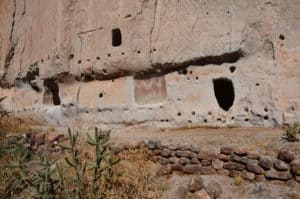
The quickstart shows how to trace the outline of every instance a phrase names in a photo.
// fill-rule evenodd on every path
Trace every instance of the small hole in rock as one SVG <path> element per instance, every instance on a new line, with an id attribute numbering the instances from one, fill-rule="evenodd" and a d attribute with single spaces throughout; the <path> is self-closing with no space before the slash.
<path id="1" fill-rule="evenodd" d="M 248 107 L 245 107 L 244 110 L 245 112 L 249 112 L 249 111 Z"/>
<path id="2" fill-rule="evenodd" d="M 250 120 L 247 118 L 246 117 L 244 121 L 246 121 L 246 122 Z"/>
<path id="3" fill-rule="evenodd" d="M 121 45 L 122 43 L 122 37 L 121 30 L 118 28 L 114 29 L 112 31 L 112 46 L 116 47 Z"/>
<path id="4" fill-rule="evenodd" d="M 207 119 L 202 120 L 205 122 L 203 123 L 207 123 Z"/>
<path id="5" fill-rule="evenodd" d="M 264 120 L 268 120 L 269 119 L 268 115 L 266 115 L 262 118 L 264 118 Z"/>
<path id="6" fill-rule="evenodd" d="M 233 116 L 232 115 L 231 120 L 234 120 L 236 118 Z"/>
<path id="7" fill-rule="evenodd" d="M 100 57 L 98 56 L 95 58 L 98 60 L 100 60 Z"/>
<path id="8" fill-rule="evenodd" d="M 217 121 L 221 121 L 221 118 L 217 118 Z"/>
<path id="9" fill-rule="evenodd" d="M 229 69 L 232 74 L 236 69 L 236 67 L 234 66 L 230 66 Z"/>
<path id="10" fill-rule="evenodd" d="M 111 55 L 112 54 L 108 53 L 108 57 L 111 57 Z"/>
<path id="11" fill-rule="evenodd" d="M 279 36 L 280 41 L 281 40 L 285 40 L 285 36 L 281 34 Z"/>
<path id="12" fill-rule="evenodd" d="M 42 64 L 44 61 L 42 58 L 41 60 Z"/>
<path id="13" fill-rule="evenodd" d="M 139 54 L 142 52 L 138 51 L 136 52 Z"/>
<path id="14" fill-rule="evenodd" d="M 74 58 L 74 54 L 70 54 L 69 57 L 69 59 L 73 59 Z"/>
<path id="15" fill-rule="evenodd" d="M 156 49 L 154 47 L 153 52 L 156 52 Z"/>
<path id="16" fill-rule="evenodd" d="M 90 60 L 91 59 L 87 59 L 88 63 Z"/>
<path id="17" fill-rule="evenodd" d="M 211 115 L 212 113 L 213 112 L 208 112 L 208 115 Z"/>
<path id="18" fill-rule="evenodd" d="M 59 59 L 59 55 L 56 55 L 56 59 Z"/>
<path id="19" fill-rule="evenodd" d="M 178 111 L 177 116 L 181 116 L 181 113 L 179 112 Z"/>
<path id="20" fill-rule="evenodd" d="M 106 74 L 107 74 L 107 70 L 106 69 L 102 69 L 103 73 Z"/>
<path id="21" fill-rule="evenodd" d="M 188 120 L 188 123 L 192 123 L 192 121 L 190 120 Z"/>
<path id="22" fill-rule="evenodd" d="M 259 86 L 259 83 L 254 84 L 257 86 Z"/>
<path id="23" fill-rule="evenodd" d="M 198 80 L 198 76 L 196 76 L 196 80 Z"/>
<path id="24" fill-rule="evenodd" d="M 195 111 L 194 112 L 193 110 L 192 115 L 195 115 Z"/>
<path id="25" fill-rule="evenodd" d="M 264 110 L 266 112 L 268 112 L 268 108 L 265 107 Z"/>
<path id="26" fill-rule="evenodd" d="M 99 98 L 102 98 L 103 96 L 103 92 L 99 93 Z"/>
<path id="27" fill-rule="evenodd" d="M 189 74 L 192 74 L 193 72 L 194 71 L 189 71 Z"/>
<path id="28" fill-rule="evenodd" d="M 185 69 L 183 71 L 182 69 L 182 74 L 186 75 L 188 71 Z"/>
<path id="29" fill-rule="evenodd" d="M 78 64 L 81 64 L 81 60 L 78 60 Z"/>
<path id="30" fill-rule="evenodd" d="M 125 55 L 125 53 L 123 52 L 120 54 Z"/>

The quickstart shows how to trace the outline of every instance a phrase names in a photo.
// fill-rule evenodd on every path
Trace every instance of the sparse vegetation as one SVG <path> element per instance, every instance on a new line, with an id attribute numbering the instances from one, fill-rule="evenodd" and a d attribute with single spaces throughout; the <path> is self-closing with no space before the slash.
<path id="1" fill-rule="evenodd" d="M 59 155 L 55 154 L 46 155 L 37 153 L 25 145 L 21 136 L 11 136 L 9 139 L 5 137 L 5 150 L 3 150 L 3 157 L 0 157 L 1 165 L 0 180 L 0 194 L 6 198 L 13 198 L 17 197 L 28 198 L 50 198 L 48 199 L 57 198 L 128 198 L 158 198 L 162 191 L 163 191 L 159 183 L 155 181 L 152 169 L 153 163 L 149 161 L 147 151 L 142 149 L 137 149 L 120 153 L 117 157 L 109 145 L 110 132 L 99 132 L 96 128 L 94 135 L 87 135 L 87 140 L 83 139 L 78 132 L 74 135 L 69 128 L 69 140 L 65 143 L 61 144 L 64 153 Z"/>
<path id="2" fill-rule="evenodd" d="M 285 129 L 285 133 L 284 137 L 287 141 L 291 142 L 295 142 L 300 140 L 300 125 L 299 123 L 295 123 L 291 125 L 290 125 Z"/>
<path id="3" fill-rule="evenodd" d="M 243 183 L 243 178 L 239 175 L 238 175 L 234 177 L 233 180 L 234 185 L 239 186 L 241 186 Z"/>

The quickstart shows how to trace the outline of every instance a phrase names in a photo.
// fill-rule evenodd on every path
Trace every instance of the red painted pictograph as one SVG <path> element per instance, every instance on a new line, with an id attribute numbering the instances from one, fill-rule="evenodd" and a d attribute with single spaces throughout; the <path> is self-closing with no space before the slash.
<path id="1" fill-rule="evenodd" d="M 135 100 L 136 104 L 141 105 L 154 104 L 163 102 L 166 98 L 167 97 L 166 84 L 165 77 L 163 76 L 153 76 L 155 77 L 140 78 L 136 78 L 134 81 L 135 96 Z"/>

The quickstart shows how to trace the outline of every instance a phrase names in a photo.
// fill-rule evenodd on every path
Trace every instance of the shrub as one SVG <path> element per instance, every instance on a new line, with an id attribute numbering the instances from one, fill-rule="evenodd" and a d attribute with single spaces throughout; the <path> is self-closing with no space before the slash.
<path id="1" fill-rule="evenodd" d="M 234 185 L 239 186 L 243 184 L 243 178 L 239 175 L 238 175 L 234 177 L 233 180 Z"/>
<path id="2" fill-rule="evenodd" d="M 284 137 L 287 141 L 292 142 L 299 141 L 300 138 L 297 136 L 300 136 L 300 125 L 299 123 L 295 123 L 293 124 L 288 126 L 285 130 L 285 137 Z"/>
<path id="3" fill-rule="evenodd" d="M 104 198 L 104 194 L 105 190 L 101 190 L 101 188 L 110 189 L 110 179 L 114 176 L 112 167 L 119 162 L 119 159 L 114 157 L 111 149 L 108 144 L 110 134 L 108 132 L 104 134 L 99 133 L 96 128 L 94 138 L 88 134 L 88 138 L 87 143 L 94 148 L 95 157 L 90 161 L 84 160 L 77 147 L 78 133 L 74 134 L 68 128 L 69 138 L 69 144 L 60 146 L 68 153 L 64 156 L 56 158 L 51 158 L 48 156 L 38 155 L 32 159 L 38 159 L 33 162 L 30 156 L 31 152 L 28 148 L 23 147 L 22 143 L 16 142 L 11 144 L 11 152 L 14 156 L 7 165 L 7 167 L 12 169 L 20 174 L 20 178 L 16 180 L 16 184 L 23 185 L 29 192 L 31 197 L 41 199 L 45 198 L 52 199 L 59 197 L 60 198 Z M 88 177 L 92 174 L 92 178 Z"/>

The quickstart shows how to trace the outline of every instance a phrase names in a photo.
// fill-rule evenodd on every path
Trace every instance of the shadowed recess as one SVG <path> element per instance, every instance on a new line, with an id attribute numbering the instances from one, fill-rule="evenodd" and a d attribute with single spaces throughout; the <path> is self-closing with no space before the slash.
<path id="1" fill-rule="evenodd" d="M 52 96 L 52 99 L 53 105 L 60 105 L 61 101 L 60 103 L 59 90 L 58 84 L 55 81 L 55 80 L 51 78 L 49 79 L 45 79 L 44 82 L 45 90 L 44 94 L 43 99 L 44 104 L 50 104 L 50 100 Z"/>
<path id="2" fill-rule="evenodd" d="M 213 79 L 214 91 L 215 96 L 219 105 L 223 110 L 228 111 L 231 107 L 233 105 L 235 96 L 233 84 L 231 80 L 226 78 L 219 78 L 217 79 Z"/>

